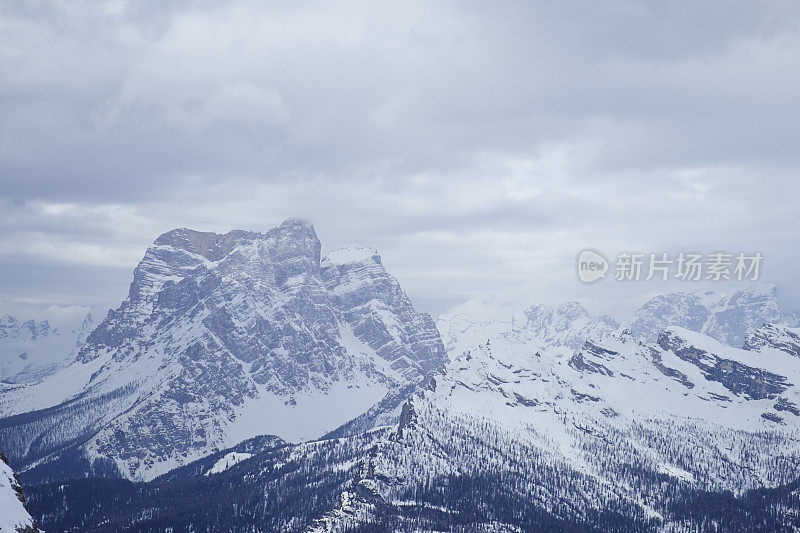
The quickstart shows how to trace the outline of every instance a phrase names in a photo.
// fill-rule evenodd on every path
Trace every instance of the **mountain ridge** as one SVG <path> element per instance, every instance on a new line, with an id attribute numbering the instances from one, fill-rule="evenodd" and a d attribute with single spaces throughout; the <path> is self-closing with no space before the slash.
<path id="1" fill-rule="evenodd" d="M 147 479 L 214 450 L 259 434 L 273 433 L 293 442 L 318 437 L 356 416 L 398 387 L 421 379 L 444 360 L 444 349 L 431 317 L 417 312 L 397 281 L 385 270 L 377 254 L 363 254 L 352 261 L 321 261 L 321 245 L 311 224 L 293 218 L 265 233 L 236 230 L 223 234 L 177 229 L 157 237 L 135 270 L 128 297 L 91 332 L 74 365 L 38 384 L 10 389 L 0 396 L 0 411 L 7 416 L 39 408 L 35 415 L 5 421 L 0 437 L 14 461 L 57 477 L 59 457 L 75 456 L 67 462 L 85 461 L 106 472 L 109 467 L 125 477 Z M 77 410 L 79 422 L 65 425 L 67 417 L 74 418 Z M 59 400 L 56 384 L 64 392 Z"/>

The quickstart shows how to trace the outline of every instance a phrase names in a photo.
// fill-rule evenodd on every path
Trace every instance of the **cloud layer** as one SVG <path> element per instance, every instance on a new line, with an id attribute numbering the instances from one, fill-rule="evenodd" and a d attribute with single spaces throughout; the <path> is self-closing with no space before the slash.
<path id="1" fill-rule="evenodd" d="M 620 251 L 763 251 L 765 276 L 777 281 L 790 308 L 800 299 L 800 284 L 793 278 L 799 258 L 796 201 L 800 187 L 800 6 L 795 2 L 557 2 L 488 4 L 479 2 L 292 2 L 179 2 L 12 2 L 0 7 L 0 237 L 0 310 L 23 305 L 108 306 L 124 297 L 131 270 L 156 235 L 178 225 L 223 232 L 233 228 L 266 229 L 293 215 L 313 220 L 326 249 L 352 242 L 375 245 L 419 306 L 436 313 L 465 302 L 509 306 L 577 297 L 599 310 L 619 314 L 660 287 L 650 284 L 603 283 L 589 288 L 576 282 L 573 263 L 579 250 L 589 246 L 613 255 Z"/>

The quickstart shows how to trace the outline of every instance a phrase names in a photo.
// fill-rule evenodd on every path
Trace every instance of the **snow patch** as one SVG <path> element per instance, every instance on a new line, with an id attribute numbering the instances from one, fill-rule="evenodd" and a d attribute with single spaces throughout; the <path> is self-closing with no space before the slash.
<path id="1" fill-rule="evenodd" d="M 29 527 L 33 527 L 33 520 L 17 496 L 15 488 L 16 483 L 12 469 L 4 461 L 0 460 L 0 532 L 12 532 Z"/>
<path id="2" fill-rule="evenodd" d="M 659 464 L 659 471 L 674 478 L 684 481 L 688 483 L 694 483 L 695 479 L 694 474 L 674 465 L 668 464 Z"/>
<path id="3" fill-rule="evenodd" d="M 207 476 L 220 473 L 235 465 L 240 462 L 250 458 L 254 454 L 241 452 L 230 452 L 218 460 L 204 475 Z"/>
<path id="4" fill-rule="evenodd" d="M 324 266 L 333 265 L 342 265 L 352 263 L 361 263 L 371 261 L 373 257 L 378 256 L 378 252 L 374 248 L 364 247 L 344 247 L 330 251 L 322 261 Z"/>

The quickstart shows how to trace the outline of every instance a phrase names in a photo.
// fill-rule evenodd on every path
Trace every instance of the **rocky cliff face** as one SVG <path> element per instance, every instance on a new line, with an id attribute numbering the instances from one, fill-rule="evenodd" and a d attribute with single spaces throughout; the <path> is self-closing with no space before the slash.
<path id="1" fill-rule="evenodd" d="M 103 494 L 84 506 L 85 486 L 69 482 L 45 486 L 47 505 L 40 513 L 56 526 L 95 523 L 112 530 L 131 523 L 142 529 L 184 523 L 189 515 L 193 524 L 288 531 L 340 531 L 355 530 L 404 531 L 472 530 L 479 531 L 557 531 L 594 529 L 616 531 L 700 530 L 739 509 L 730 492 L 771 487 L 760 494 L 776 494 L 772 501 L 757 496 L 742 505 L 742 513 L 722 527 L 726 531 L 791 529 L 798 504 L 795 480 L 800 462 L 796 442 L 800 413 L 797 408 L 800 359 L 769 346 L 758 352 L 732 348 L 701 334 L 674 327 L 664 331 L 659 344 L 645 344 L 627 335 L 588 340 L 576 351 L 562 344 L 546 346 L 529 330 L 510 328 L 497 334 L 485 331 L 481 342 L 456 354 L 399 406 L 395 424 L 294 446 L 271 442 L 263 447 L 244 444 L 177 470 L 153 484 L 145 484 L 110 497 Z M 182 496 L 188 486 L 203 503 L 193 501 L 188 514 Z M 220 489 L 233 492 L 229 500 L 219 501 Z M 125 518 L 115 511 L 122 498 Z M 60 507 L 73 518 L 61 521 Z M 463 338 L 461 317 L 455 330 Z M 582 330 L 582 322 L 575 321 L 576 333 Z M 708 499 L 715 502 L 710 517 Z"/>
<path id="2" fill-rule="evenodd" d="M 334 251 L 325 259 L 320 258 L 320 243 L 311 224 L 290 219 L 267 233 L 233 231 L 223 235 L 180 229 L 162 235 L 151 245 L 135 271 L 128 298 L 92 332 L 73 366 L 55 377 L 64 396 L 38 394 L 48 383 L 8 391 L 0 401 L 6 416 L 27 411 L 32 401 L 45 410 L 8 420 L 0 430 L 0 439 L 19 463 L 42 459 L 44 465 L 61 459 L 56 450 L 68 444 L 79 459 L 131 478 L 147 478 L 192 459 L 258 434 L 274 434 L 291 442 L 317 437 L 363 412 L 390 392 L 419 380 L 444 361 L 444 349 L 431 318 L 415 311 L 396 280 L 388 274 L 373 250 L 349 249 Z"/>
<path id="3" fill-rule="evenodd" d="M 761 368 L 759 358 L 743 350 L 739 351 L 707 348 L 708 340 L 702 339 L 698 342 L 696 336 L 675 327 L 663 331 L 658 340 L 658 347 L 671 352 L 680 359 L 696 367 L 707 381 L 718 382 L 731 393 L 749 400 L 775 399 L 792 385 L 784 375 Z M 785 372 L 793 370 L 790 366 L 784 365 L 779 369 Z M 739 354 L 746 354 L 746 359 L 738 355 Z"/>
<path id="4" fill-rule="evenodd" d="M 323 259 L 321 272 L 326 288 L 332 296 L 334 307 L 341 311 L 346 322 L 358 338 L 362 339 L 374 349 L 381 358 L 391 363 L 392 369 L 402 373 L 406 380 L 415 381 L 444 362 L 443 344 L 430 315 L 416 312 L 411 302 L 395 279 L 388 274 L 375 250 L 362 248 L 347 248 L 333 251 Z"/>

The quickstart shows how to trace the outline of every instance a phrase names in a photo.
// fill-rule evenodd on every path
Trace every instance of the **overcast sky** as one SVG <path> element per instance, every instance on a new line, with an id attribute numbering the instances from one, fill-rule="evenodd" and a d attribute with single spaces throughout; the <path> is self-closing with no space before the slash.
<path id="1" fill-rule="evenodd" d="M 418 306 L 434 315 L 449 309 L 504 309 L 532 303 L 579 299 L 593 310 L 622 316 L 661 287 L 647 282 L 580 284 L 575 274 L 575 256 L 587 246 L 604 252 L 761 251 L 764 255 L 762 276 L 775 281 L 787 308 L 800 309 L 798 197 L 800 178 L 800 5 L 797 1 L 643 2 L 422 2 L 160 2 L 3 2 L 0 10 L 0 312 L 59 317 L 117 305 L 126 294 L 132 270 L 153 238 L 175 226 L 222 232 L 235 228 L 266 230 L 293 216 L 313 221 L 325 251 L 349 243 L 374 246 Z M 692 283 L 673 281 L 667 289 L 694 289 Z"/>

